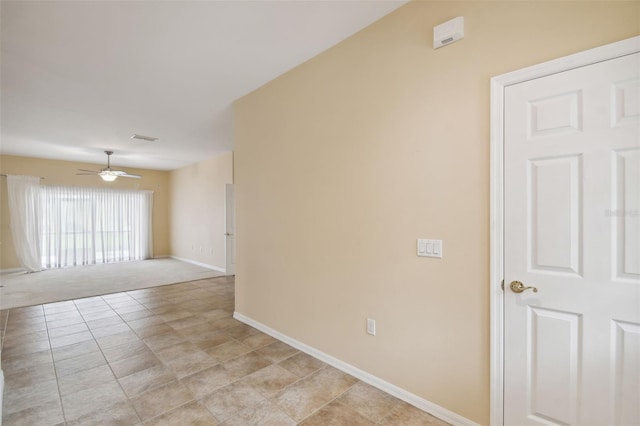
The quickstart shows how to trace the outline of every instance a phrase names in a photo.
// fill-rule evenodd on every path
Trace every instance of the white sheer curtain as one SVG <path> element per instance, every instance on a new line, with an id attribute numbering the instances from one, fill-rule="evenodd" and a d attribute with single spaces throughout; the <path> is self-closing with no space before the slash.
<path id="1" fill-rule="evenodd" d="M 40 204 L 40 177 L 8 175 L 7 180 L 8 198 L 10 213 L 10 226 L 14 242 L 15 252 L 23 268 L 28 272 L 42 271 L 40 249 L 40 215 L 41 211 Z"/>
<path id="2" fill-rule="evenodd" d="M 128 190 L 105 188 L 71 187 L 58 186 L 41 186 L 41 203 L 42 207 L 41 224 L 42 231 L 41 248 L 42 267 L 53 268 L 100 263 L 147 259 L 152 257 L 152 217 L 153 191 Z"/>

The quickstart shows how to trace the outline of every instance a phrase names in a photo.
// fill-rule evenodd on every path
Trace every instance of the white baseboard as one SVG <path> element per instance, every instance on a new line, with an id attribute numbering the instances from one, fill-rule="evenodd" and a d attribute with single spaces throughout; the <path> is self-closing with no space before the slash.
<path id="1" fill-rule="evenodd" d="M 347 363 L 279 332 L 238 312 L 234 312 L 234 318 L 288 344 L 293 347 L 312 356 L 381 390 L 406 402 L 438 418 L 455 426 L 478 426 L 478 424 L 466 418 L 418 396 Z"/>
<path id="2" fill-rule="evenodd" d="M 203 267 L 209 269 L 218 271 L 224 273 L 226 273 L 226 268 L 222 268 L 217 266 L 211 265 L 196 261 L 171 255 L 170 258 L 188 263 Z"/>

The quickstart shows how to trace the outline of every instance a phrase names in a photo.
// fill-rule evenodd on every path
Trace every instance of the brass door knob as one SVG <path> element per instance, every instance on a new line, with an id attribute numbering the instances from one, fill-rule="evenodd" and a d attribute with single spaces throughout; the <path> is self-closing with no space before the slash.
<path id="1" fill-rule="evenodd" d="M 529 289 L 532 289 L 534 293 L 539 291 L 536 287 L 532 286 L 525 286 L 522 282 L 518 281 L 511 281 L 510 286 L 511 290 L 516 293 L 521 293 Z"/>

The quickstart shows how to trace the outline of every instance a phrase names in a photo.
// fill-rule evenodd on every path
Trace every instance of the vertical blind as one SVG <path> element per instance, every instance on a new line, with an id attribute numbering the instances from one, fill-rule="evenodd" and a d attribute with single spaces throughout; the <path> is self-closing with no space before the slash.
<path id="1" fill-rule="evenodd" d="M 149 191 L 100 188 L 53 186 L 41 186 L 40 196 L 41 216 L 41 258 L 43 268 L 54 268 L 101 263 L 148 259 L 152 257 L 152 216 L 153 192 Z"/>

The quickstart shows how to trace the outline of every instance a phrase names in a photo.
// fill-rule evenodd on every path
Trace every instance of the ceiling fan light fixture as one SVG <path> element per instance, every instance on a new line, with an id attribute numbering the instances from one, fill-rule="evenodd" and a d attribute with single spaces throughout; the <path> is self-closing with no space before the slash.
<path id="1" fill-rule="evenodd" d="M 110 157 L 113 153 L 113 151 L 108 151 L 104 151 L 107 156 L 107 167 L 102 169 L 99 171 L 83 169 L 78 169 L 78 171 L 82 173 L 75 173 L 78 175 L 98 175 L 103 181 L 108 182 L 113 182 L 119 177 L 134 178 L 139 179 L 143 177 L 135 174 L 131 174 L 121 170 L 113 170 L 110 165 Z"/>
<path id="2" fill-rule="evenodd" d="M 99 174 L 102 180 L 106 182 L 112 182 L 116 180 L 118 176 L 114 174 L 111 174 L 102 172 L 102 173 Z"/>

